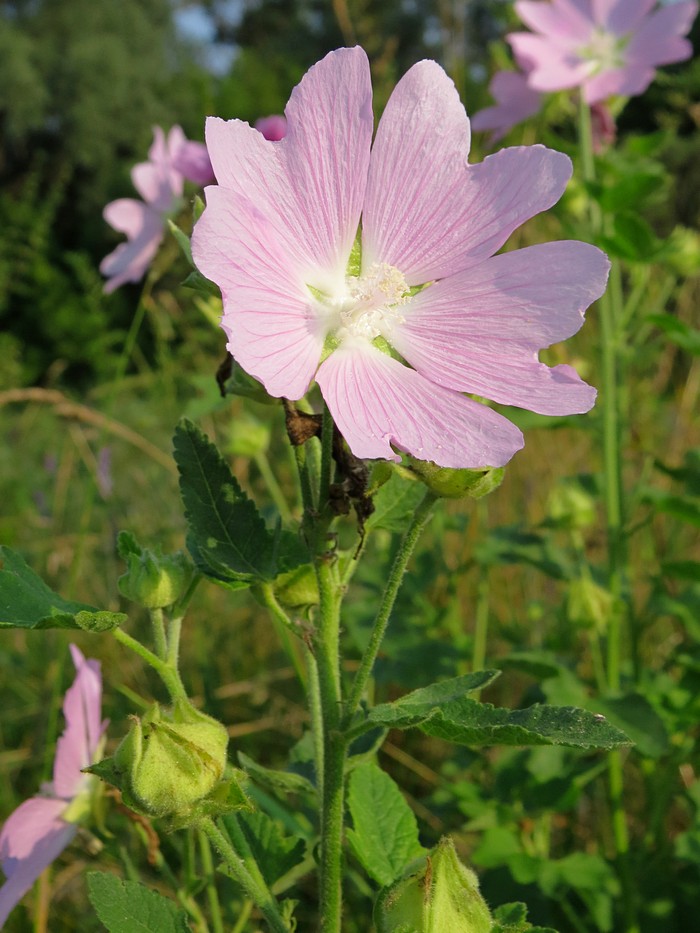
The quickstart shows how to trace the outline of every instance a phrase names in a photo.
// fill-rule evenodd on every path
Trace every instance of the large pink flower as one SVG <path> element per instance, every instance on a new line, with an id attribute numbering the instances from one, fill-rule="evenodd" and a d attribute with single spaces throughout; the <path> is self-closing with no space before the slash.
<path id="1" fill-rule="evenodd" d="M 71 645 L 70 649 L 77 672 L 74 682 L 66 694 L 63 705 L 66 727 L 57 744 L 52 783 L 40 795 L 25 801 L 11 815 L 5 823 L 0 834 L 0 863 L 7 879 L 0 891 L 0 929 L 4 924 L 9 914 L 47 866 L 57 857 L 75 836 L 81 811 L 88 808 L 91 787 L 97 779 L 80 771 L 95 761 L 106 724 L 100 721 L 101 697 L 100 665 L 97 661 L 85 659 L 77 647 Z"/>
<path id="2" fill-rule="evenodd" d="M 154 141 L 149 151 L 149 160 L 135 165 L 131 173 L 133 183 L 143 200 L 124 198 L 108 203 L 103 212 L 104 219 L 116 230 L 127 235 L 127 242 L 121 244 L 100 262 L 100 270 L 108 279 L 103 289 L 108 294 L 127 282 L 138 282 L 144 275 L 155 255 L 162 239 L 166 219 L 180 203 L 185 178 L 203 186 L 214 179 L 205 144 L 188 141 L 179 126 L 173 126 L 166 137 L 160 127 L 154 127 Z"/>
<path id="3" fill-rule="evenodd" d="M 586 103 L 592 104 L 616 95 L 632 96 L 642 93 L 653 79 L 656 67 L 688 59 L 692 53 L 692 46 L 685 37 L 698 11 L 697 2 L 678 2 L 656 9 L 656 0 L 518 0 L 514 6 L 521 19 L 533 32 L 516 32 L 507 37 L 515 53 L 531 61 L 530 87 L 539 91 L 554 91 L 581 86 Z"/>
<path id="4" fill-rule="evenodd" d="M 408 71 L 391 95 L 372 146 L 373 120 L 369 64 L 360 47 L 332 52 L 308 72 L 286 105 L 287 136 L 272 144 L 245 123 L 209 118 L 205 137 L 219 185 L 207 188 L 207 206 L 193 233 L 193 256 L 201 271 L 221 287 L 224 301 L 223 323 L 233 357 L 273 395 L 299 399 L 315 379 L 344 437 L 357 457 L 398 459 L 393 447 L 450 468 L 505 464 L 522 445 L 522 433 L 501 415 L 463 394 L 468 392 L 551 415 L 586 411 L 593 405 L 595 394 L 568 365 L 549 368 L 537 361 L 538 349 L 568 337 L 581 327 L 584 309 L 603 292 L 609 263 L 597 248 L 578 242 L 552 243 L 494 256 L 517 226 L 559 200 L 572 171 L 568 157 L 540 146 L 506 149 L 473 166 L 468 164 L 470 125 L 453 83 L 436 63 L 423 60 Z M 353 247 L 361 224 L 361 259 Z"/>

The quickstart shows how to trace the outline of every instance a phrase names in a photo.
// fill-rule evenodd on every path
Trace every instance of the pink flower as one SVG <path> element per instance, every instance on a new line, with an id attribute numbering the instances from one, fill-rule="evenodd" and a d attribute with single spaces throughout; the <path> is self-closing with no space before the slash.
<path id="1" fill-rule="evenodd" d="M 278 141 L 284 138 L 287 130 L 287 126 L 285 117 L 280 115 L 272 115 L 256 120 L 255 127 L 268 141 Z"/>
<path id="2" fill-rule="evenodd" d="M 502 71 L 495 74 L 489 85 L 489 90 L 497 103 L 476 113 L 471 120 L 472 129 L 478 131 L 491 131 L 489 142 L 493 144 L 502 138 L 516 125 L 535 115 L 540 110 L 542 94 L 529 87 L 527 75 L 517 71 Z"/>
<path id="3" fill-rule="evenodd" d="M 656 67 L 688 59 L 692 53 L 692 45 L 683 36 L 688 32 L 698 9 L 697 2 L 679 2 L 656 9 L 656 0 L 517 0 L 514 7 L 521 19 L 534 32 L 516 32 L 507 37 L 514 52 L 529 59 L 532 66 L 528 84 L 535 90 L 548 92 L 577 87 L 582 88 L 585 101 L 590 104 L 605 100 L 613 95 L 633 96 L 642 93 L 652 81 Z"/>
<path id="4" fill-rule="evenodd" d="M 43 871 L 68 845 L 77 832 L 77 823 L 89 807 L 90 789 L 97 779 L 80 771 L 96 760 L 106 723 L 100 723 L 101 693 L 100 665 L 97 661 L 85 659 L 77 647 L 71 644 L 70 649 L 77 673 L 73 683 L 66 693 L 63 706 L 66 727 L 57 744 L 52 783 L 39 796 L 33 797 L 21 804 L 6 821 L 0 834 L 0 863 L 7 879 L 0 890 L 0 928 L 9 914 Z"/>
<path id="5" fill-rule="evenodd" d="M 149 152 L 149 161 L 135 165 L 131 173 L 133 183 L 143 200 L 126 198 L 113 201 L 106 206 L 103 213 L 105 219 L 113 228 L 127 236 L 127 242 L 121 244 L 100 262 L 100 270 L 108 279 L 103 289 L 108 294 L 127 282 L 136 282 L 142 278 L 156 254 L 162 239 L 166 219 L 179 205 L 185 178 L 201 186 L 213 180 L 213 170 L 204 144 L 188 141 L 179 126 L 174 126 L 166 137 L 160 127 L 154 127 L 154 141 Z"/>
<path id="6" fill-rule="evenodd" d="M 308 72 L 286 105 L 287 136 L 271 144 L 243 122 L 209 118 L 205 138 L 219 184 L 206 189 L 207 206 L 193 233 L 193 255 L 200 270 L 221 287 L 224 303 L 223 324 L 233 357 L 273 395 L 299 399 L 315 379 L 343 436 L 357 457 L 399 459 L 392 447 L 448 467 L 502 466 L 523 444 L 521 432 L 500 414 L 461 393 L 470 393 L 551 415 L 586 411 L 592 406 L 596 394 L 566 365 L 549 368 L 537 361 L 537 349 L 567 338 L 581 327 L 584 309 L 603 292 L 609 263 L 597 248 L 578 242 L 551 243 L 494 256 L 518 225 L 557 202 L 572 172 L 568 157 L 540 146 L 502 150 L 480 164 L 468 165 L 470 125 L 453 83 L 436 63 L 427 60 L 414 65 L 393 90 L 372 145 L 373 121 L 369 64 L 362 48 L 332 52 Z M 353 248 L 361 221 L 361 258 Z"/>

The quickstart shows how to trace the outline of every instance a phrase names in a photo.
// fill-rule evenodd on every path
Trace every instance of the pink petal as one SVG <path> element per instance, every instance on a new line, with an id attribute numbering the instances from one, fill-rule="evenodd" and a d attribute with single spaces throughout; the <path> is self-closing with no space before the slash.
<path id="1" fill-rule="evenodd" d="M 277 243 L 275 226 L 252 204 L 222 187 L 209 187 L 207 191 L 207 206 L 193 233 L 192 246 L 194 260 L 201 271 L 221 287 L 224 299 L 223 327 L 230 339 L 229 349 L 244 369 L 263 383 L 270 394 L 297 399 L 305 393 L 319 362 L 327 329 L 319 318 L 312 298 L 299 271 L 284 245 Z"/>
<path id="2" fill-rule="evenodd" d="M 445 274 L 451 263 L 449 255 L 455 252 L 456 228 L 463 222 L 461 201 L 467 181 L 467 160 L 470 143 L 469 121 L 453 82 L 436 62 L 422 61 L 412 67 L 397 84 L 383 113 L 373 147 L 363 219 L 363 266 L 367 268 L 377 262 L 388 263 L 400 269 L 409 284 L 416 284 Z"/>
<path id="3" fill-rule="evenodd" d="M 575 52 L 566 50 L 550 39 L 530 33 L 511 33 L 505 37 L 517 56 L 527 60 L 531 68 L 528 78 L 529 87 L 542 92 L 550 92 L 572 88 L 580 85 L 594 67 L 591 62 L 581 60 Z"/>
<path id="4" fill-rule="evenodd" d="M 585 102 L 591 105 L 604 101 L 614 95 L 633 96 L 640 94 L 647 88 L 654 78 L 654 69 L 649 67 L 633 65 L 627 65 L 621 68 L 606 70 L 586 80 L 583 86 L 583 94 Z"/>
<path id="5" fill-rule="evenodd" d="M 681 38 L 688 33 L 698 12 L 698 4 L 694 2 L 678 2 L 661 8 L 647 18 L 632 38 L 626 50 L 628 60 L 638 65 L 661 66 L 688 59 L 692 54 L 692 46 L 689 41 Z"/>
<path id="6" fill-rule="evenodd" d="M 34 797 L 22 803 L 5 822 L 0 837 L 0 861 L 7 879 L 0 889 L 0 929 L 4 924 L 9 914 L 44 870 L 63 850 L 77 833 L 77 826 L 63 821 L 59 816 L 66 808 L 66 801 L 48 798 Z"/>
<path id="7" fill-rule="evenodd" d="M 106 222 L 116 230 L 125 234 L 130 238 L 134 238 L 143 227 L 146 213 L 151 210 L 143 202 L 135 199 L 123 198 L 108 203 L 103 210 L 103 216 Z"/>
<path id="8" fill-rule="evenodd" d="M 271 115 L 259 119 L 254 123 L 254 128 L 263 135 L 266 140 L 275 142 L 283 139 L 287 131 L 287 125 L 286 118 L 281 115 Z"/>
<path id="9" fill-rule="evenodd" d="M 277 238 L 306 270 L 304 281 L 326 291 L 344 280 L 346 265 L 357 231 L 364 196 L 373 123 L 369 66 L 364 50 L 357 48 L 334 51 L 310 69 L 293 92 L 286 109 L 287 133 L 283 140 L 271 144 L 261 134 L 239 121 L 208 120 L 206 135 L 208 149 L 219 184 L 250 200 L 275 226 Z"/>
<path id="10" fill-rule="evenodd" d="M 583 323 L 583 311 L 604 292 L 610 263 L 600 250 L 587 244 L 570 241 L 540 245 L 498 255 L 464 273 L 450 277 L 418 293 L 406 309 L 403 323 L 397 323 L 384 336 L 416 370 L 447 389 L 478 394 L 503 404 L 514 405 L 544 414 L 559 415 L 589 411 L 597 394 L 568 366 L 547 367 L 537 361 L 538 350 L 573 335 Z"/>
<path id="11" fill-rule="evenodd" d="M 201 186 L 214 182 L 214 173 L 206 146 L 202 143 L 191 141 L 184 141 L 173 158 L 173 168 L 191 182 Z"/>
<path id="12" fill-rule="evenodd" d="M 491 130 L 490 143 L 494 143 L 501 138 L 516 125 L 537 113 L 541 104 L 541 95 L 529 87 L 526 75 L 513 71 L 496 73 L 490 83 L 489 90 L 498 103 L 494 106 L 483 109 L 474 115 L 471 120 L 472 130 L 483 131 Z"/>
<path id="13" fill-rule="evenodd" d="M 504 465 L 523 444 L 521 431 L 494 411 L 470 399 L 441 387 L 383 353 L 362 339 L 348 339 L 324 361 L 317 374 L 317 381 L 341 433 L 356 456 L 363 458 L 380 458 L 399 461 L 391 445 L 422 459 L 431 460 L 442 466 L 458 468 Z"/>
<path id="14" fill-rule="evenodd" d="M 631 32 L 640 24 L 655 4 L 657 0 L 593 0 L 596 21 L 602 25 L 609 31 L 618 36 L 622 36 Z"/>
<path id="15" fill-rule="evenodd" d="M 66 693 L 63 706 L 66 727 L 57 744 L 53 775 L 53 789 L 56 796 L 68 798 L 75 796 L 87 778 L 80 770 L 92 764 L 103 730 L 101 720 L 101 700 L 102 688 L 99 662 L 92 660 L 86 660 L 75 645 L 70 646 L 77 673 L 73 683 Z"/>
<path id="16" fill-rule="evenodd" d="M 148 158 L 151 163 L 161 164 L 167 161 L 169 157 L 168 148 L 168 144 L 165 138 L 165 134 L 160 126 L 153 126 L 154 139 L 148 153 Z"/>
<path id="17" fill-rule="evenodd" d="M 583 16 L 574 8 L 563 7 L 547 2 L 533 2 L 533 0 L 520 0 L 514 4 L 517 14 L 524 24 L 534 31 L 553 40 L 566 47 L 583 45 L 590 34 L 593 25 L 590 18 Z"/>
<path id="18" fill-rule="evenodd" d="M 105 283 L 104 290 L 107 295 L 126 282 L 137 282 L 144 276 L 157 251 L 161 241 L 163 229 L 161 217 L 151 210 L 145 210 L 143 226 L 134 239 L 121 244 L 100 262 L 100 272 L 110 280 Z"/>
<path id="19" fill-rule="evenodd" d="M 411 286 L 447 276 L 500 248 L 516 226 L 558 201 L 572 172 L 569 158 L 540 146 L 504 150 L 478 164 L 468 165 L 466 160 L 468 140 L 467 119 L 451 81 L 434 62 L 422 62 L 412 68 L 394 91 L 381 122 L 373 150 L 366 210 L 363 215 L 363 267 L 378 261 L 398 268 Z"/>
<path id="20" fill-rule="evenodd" d="M 161 200 L 163 196 L 163 183 L 162 174 L 157 166 L 151 162 L 142 162 L 133 166 L 131 174 L 132 183 L 145 202 L 149 204 L 153 204 Z"/>

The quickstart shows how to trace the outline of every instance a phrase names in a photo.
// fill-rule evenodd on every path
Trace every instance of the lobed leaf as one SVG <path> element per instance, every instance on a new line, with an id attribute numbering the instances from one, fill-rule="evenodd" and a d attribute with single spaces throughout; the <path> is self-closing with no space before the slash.
<path id="1" fill-rule="evenodd" d="M 0 628 L 45 629 L 49 628 L 82 629 L 93 631 L 104 631 L 121 625 L 127 618 L 126 614 L 100 610 L 85 604 L 66 600 L 51 590 L 37 574 L 32 570 L 18 553 L 2 545 L 0 549 L 0 557 L 3 566 L 0 572 Z"/>

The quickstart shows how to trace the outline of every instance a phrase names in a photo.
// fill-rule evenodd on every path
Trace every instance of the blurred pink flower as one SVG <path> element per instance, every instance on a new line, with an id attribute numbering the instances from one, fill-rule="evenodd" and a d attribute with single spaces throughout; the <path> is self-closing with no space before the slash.
<path id="1" fill-rule="evenodd" d="M 138 282 L 144 275 L 161 244 L 166 218 L 178 207 L 186 178 L 201 186 L 213 180 L 213 170 L 204 144 L 188 141 L 179 126 L 174 126 L 166 137 L 160 127 L 154 127 L 154 141 L 149 151 L 149 161 L 135 165 L 131 173 L 133 183 L 143 201 L 124 197 L 107 204 L 102 214 L 111 227 L 127 236 L 127 242 L 121 244 L 100 263 L 100 271 L 108 278 L 103 291 L 110 293 L 127 282 Z"/>
<path id="2" fill-rule="evenodd" d="M 578 242 L 549 243 L 494 256 L 518 225 L 557 202 L 572 174 L 569 157 L 540 146 L 506 149 L 473 166 L 467 163 L 471 127 L 453 83 L 435 61 L 418 62 L 399 82 L 386 106 L 372 147 L 373 118 L 369 63 L 362 48 L 333 51 L 307 73 L 286 106 L 287 136 L 271 144 L 243 122 L 208 118 L 205 138 L 219 185 L 206 189 L 207 206 L 193 233 L 193 256 L 201 272 L 221 286 L 224 302 L 223 324 L 233 357 L 273 395 L 299 399 L 315 379 L 343 436 L 357 457 L 399 459 L 391 446 L 447 467 L 502 466 L 523 445 L 521 431 L 504 417 L 461 393 L 473 393 L 504 403 L 554 415 L 588 411 L 596 394 L 568 365 L 548 367 L 537 360 L 538 349 L 564 339 L 580 329 L 584 309 L 604 291 L 609 263 L 597 248 Z M 361 260 L 353 246 L 361 220 Z"/>
<path id="3" fill-rule="evenodd" d="M 254 126 L 268 141 L 278 141 L 284 138 L 287 130 L 287 126 L 285 117 L 281 115 L 272 115 L 258 119 Z"/>
<path id="4" fill-rule="evenodd" d="M 71 644 L 70 649 L 77 673 L 73 683 L 66 693 L 63 705 L 66 727 L 57 744 L 52 783 L 41 790 L 42 794 L 25 801 L 7 819 L 0 834 L 0 863 L 7 879 L 0 890 L 0 928 L 4 925 L 8 915 L 44 870 L 68 845 L 77 832 L 77 823 L 88 809 L 91 786 L 97 779 L 80 771 L 96 761 L 106 723 L 100 721 L 101 701 L 101 681 L 100 666 L 97 661 L 85 659 L 77 647 Z"/>
<path id="5" fill-rule="evenodd" d="M 657 8 L 656 0 L 517 0 L 515 8 L 522 21 L 533 31 L 512 33 L 507 37 L 516 55 L 529 59 L 531 66 L 528 83 L 535 90 L 545 92 L 581 87 L 585 101 L 590 104 L 603 101 L 614 95 L 632 96 L 642 93 L 653 80 L 656 67 L 684 60 L 692 55 L 692 46 L 685 37 L 698 11 L 697 2 L 679 2 Z"/>
<path id="6" fill-rule="evenodd" d="M 503 71 L 495 73 L 489 85 L 489 89 L 497 104 L 477 112 L 471 119 L 472 129 L 476 131 L 491 131 L 488 142 L 492 144 L 503 138 L 513 127 L 539 112 L 543 95 L 529 87 L 527 75 L 517 71 Z"/>

